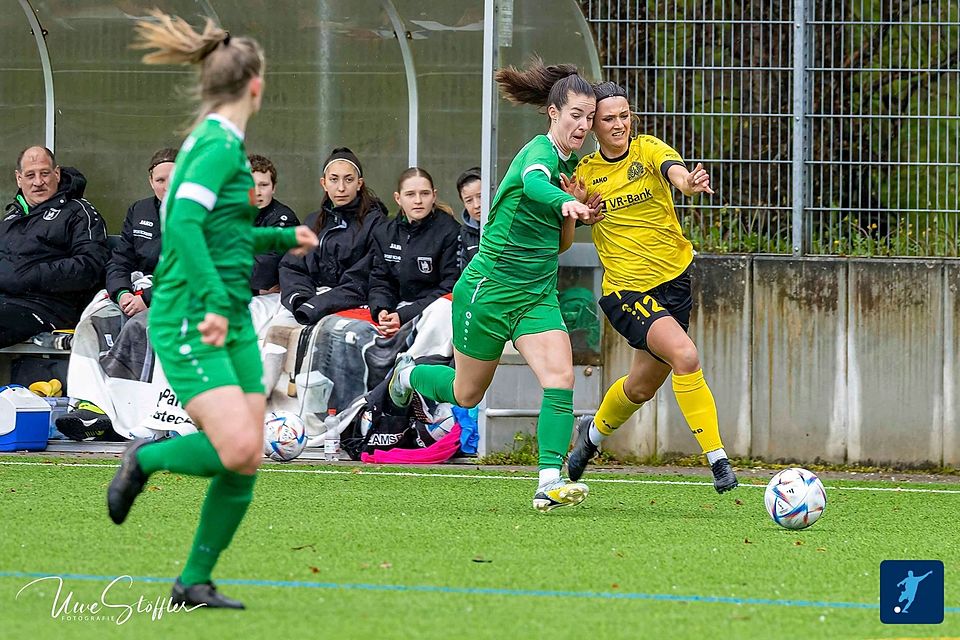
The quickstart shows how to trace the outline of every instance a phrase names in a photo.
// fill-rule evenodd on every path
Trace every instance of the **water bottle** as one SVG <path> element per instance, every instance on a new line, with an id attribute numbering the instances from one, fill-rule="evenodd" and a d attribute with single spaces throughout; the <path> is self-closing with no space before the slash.
<path id="1" fill-rule="evenodd" d="M 339 421 L 336 416 L 336 409 L 328 409 L 328 414 L 324 421 L 326 431 L 324 437 L 324 461 L 336 461 L 340 460 L 340 444 Z"/>

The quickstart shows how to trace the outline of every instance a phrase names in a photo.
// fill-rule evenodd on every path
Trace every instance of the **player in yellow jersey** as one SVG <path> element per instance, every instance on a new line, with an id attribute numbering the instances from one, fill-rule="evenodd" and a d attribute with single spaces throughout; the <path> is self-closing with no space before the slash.
<path id="1" fill-rule="evenodd" d="M 692 244 L 683 235 L 671 193 L 674 187 L 688 196 L 698 193 L 712 194 L 709 176 L 700 163 L 690 173 L 678 152 L 654 136 L 641 135 L 631 138 L 631 111 L 624 89 L 611 81 L 596 85 L 597 108 L 593 129 L 601 149 L 581 159 L 573 182 L 581 199 L 598 192 L 603 196 L 604 214 L 592 227 L 592 237 L 604 268 L 603 289 L 599 304 L 612 325 L 636 350 L 630 373 L 616 381 L 606 393 L 596 415 L 581 417 L 574 447 L 567 460 L 570 480 L 578 480 L 603 439 L 624 423 L 646 401 L 652 399 L 672 371 L 673 388 L 684 417 L 710 463 L 717 492 L 722 493 L 736 487 L 738 482 L 724 451 L 719 432 L 716 405 L 702 372 L 697 348 L 687 333 L 692 305 L 689 269 L 693 259 Z"/>

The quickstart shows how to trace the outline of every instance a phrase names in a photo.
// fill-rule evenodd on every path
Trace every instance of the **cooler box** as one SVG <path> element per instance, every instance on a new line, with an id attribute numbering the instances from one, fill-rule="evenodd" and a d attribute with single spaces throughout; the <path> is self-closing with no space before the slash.
<path id="1" fill-rule="evenodd" d="M 50 406 L 49 431 L 49 439 L 54 440 L 67 439 L 57 428 L 56 423 L 57 419 L 67 414 L 70 410 L 70 404 L 71 398 L 67 397 L 47 397 L 42 399 Z"/>
<path id="2" fill-rule="evenodd" d="M 51 407 L 46 401 L 24 387 L 17 385 L 0 386 L 0 451 L 16 451 L 25 450 L 40 451 L 46 449 L 50 427 L 50 417 Z"/>

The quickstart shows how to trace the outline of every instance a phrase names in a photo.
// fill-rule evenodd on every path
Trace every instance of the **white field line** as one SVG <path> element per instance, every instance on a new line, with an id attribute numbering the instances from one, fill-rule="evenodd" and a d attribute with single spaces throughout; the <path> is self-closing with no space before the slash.
<path id="1" fill-rule="evenodd" d="M 273 473 L 310 474 L 323 475 L 354 475 L 452 479 L 511 480 L 532 481 L 537 476 L 527 475 L 497 475 L 418 472 L 408 471 L 399 472 L 364 470 L 354 467 L 355 470 L 305 469 L 287 469 L 270 466 L 260 467 L 260 472 Z M 903 488 L 899 487 L 873 487 L 826 485 L 827 489 L 843 491 L 892 492 L 938 494 L 960 494 L 960 489 Z M 711 482 L 672 480 L 650 480 L 619 478 L 591 478 L 585 481 L 591 483 L 600 483 L 642 485 L 667 485 L 712 486 Z M 117 468 L 119 464 L 63 463 L 55 463 L 16 461 L 0 461 L 0 466 L 82 467 Z M 765 488 L 767 484 L 740 483 L 739 487 Z"/>

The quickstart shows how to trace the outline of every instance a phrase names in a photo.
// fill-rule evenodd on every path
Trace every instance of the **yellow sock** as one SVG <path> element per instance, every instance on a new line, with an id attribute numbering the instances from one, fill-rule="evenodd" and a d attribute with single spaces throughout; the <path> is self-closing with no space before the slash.
<path id="1" fill-rule="evenodd" d="M 609 436 L 638 410 L 643 405 L 634 403 L 626 396 L 624 389 L 625 376 L 613 383 L 606 393 L 594 419 L 594 423 L 598 431 L 605 436 Z"/>
<path id="2" fill-rule="evenodd" d="M 704 453 L 723 448 L 719 431 L 716 405 L 711 392 L 703 376 L 702 369 L 690 374 L 673 375 L 673 388 L 679 405 L 690 428 L 701 447 Z"/>

